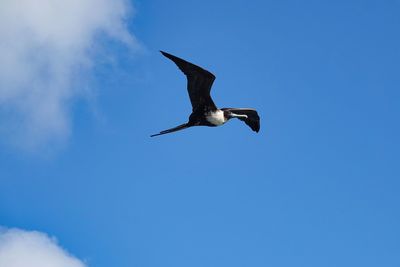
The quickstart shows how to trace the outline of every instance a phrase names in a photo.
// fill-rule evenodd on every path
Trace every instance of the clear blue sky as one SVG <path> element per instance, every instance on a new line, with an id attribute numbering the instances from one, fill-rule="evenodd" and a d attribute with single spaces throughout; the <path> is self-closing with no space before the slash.
<path id="1" fill-rule="evenodd" d="M 92 80 L 97 93 L 95 103 L 96 115 L 85 101 L 74 103 L 73 132 L 65 146 L 54 155 L 47 157 L 25 154 L 5 145 L 0 151 L 0 225 L 42 231 L 55 236 L 67 250 L 96 267 L 160 266 L 169 267 L 232 266 L 276 267 L 365 266 L 400 266 L 400 155 L 400 104 L 400 1 L 378 1 L 200 1 L 135 1 L 136 15 L 130 22 L 130 27 L 147 51 L 132 55 L 122 46 L 110 43 L 118 61 L 115 65 L 98 65 Z M 191 109 L 186 90 L 186 80 L 173 63 L 162 57 L 158 50 L 164 50 L 193 62 L 213 72 L 217 77 L 212 92 L 216 104 L 222 107 L 255 107 L 262 118 L 260 134 L 256 134 L 238 120 L 217 128 L 200 127 L 156 138 L 149 135 L 186 121 Z"/>

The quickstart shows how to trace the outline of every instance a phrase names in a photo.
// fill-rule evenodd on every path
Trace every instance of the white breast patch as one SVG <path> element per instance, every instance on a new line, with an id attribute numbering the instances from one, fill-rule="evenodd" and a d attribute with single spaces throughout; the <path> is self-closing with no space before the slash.
<path id="1" fill-rule="evenodd" d="M 206 117 L 207 121 L 214 125 L 218 126 L 223 124 L 227 121 L 226 120 L 224 116 L 224 112 L 221 110 L 216 110 L 218 111 L 210 112 L 206 115 Z"/>

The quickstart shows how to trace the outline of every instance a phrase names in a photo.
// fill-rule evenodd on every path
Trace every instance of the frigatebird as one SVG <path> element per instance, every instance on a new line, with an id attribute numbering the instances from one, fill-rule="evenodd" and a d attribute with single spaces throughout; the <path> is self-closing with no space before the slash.
<path id="1" fill-rule="evenodd" d="M 174 132 L 195 126 L 206 126 L 213 127 L 222 125 L 232 118 L 237 118 L 242 121 L 244 121 L 254 132 L 259 132 L 260 126 L 260 119 L 256 110 L 249 108 L 217 108 L 210 95 L 211 88 L 214 81 L 215 77 L 212 73 L 200 67 L 168 53 L 160 51 L 163 55 L 173 61 L 186 76 L 188 81 L 187 88 L 192 106 L 192 112 L 187 123 L 182 124 L 176 127 L 162 131 L 160 133 L 151 135 L 151 137 L 157 136 Z"/>

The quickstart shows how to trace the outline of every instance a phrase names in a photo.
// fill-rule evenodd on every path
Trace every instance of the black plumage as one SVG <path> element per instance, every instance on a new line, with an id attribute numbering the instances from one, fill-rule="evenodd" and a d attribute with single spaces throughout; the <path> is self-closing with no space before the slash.
<path id="1" fill-rule="evenodd" d="M 226 108 L 218 109 L 214 103 L 210 95 L 211 88 L 214 81 L 215 77 L 212 73 L 200 67 L 168 53 L 160 51 L 163 55 L 173 61 L 186 76 L 188 81 L 187 88 L 192 107 L 192 113 L 189 117 L 188 122 L 173 128 L 172 128 L 150 136 L 152 137 L 169 133 L 185 129 L 194 126 L 218 126 L 223 124 L 231 118 L 237 118 L 245 122 L 253 131 L 258 132 L 260 128 L 260 119 L 256 110 L 244 108 Z"/>

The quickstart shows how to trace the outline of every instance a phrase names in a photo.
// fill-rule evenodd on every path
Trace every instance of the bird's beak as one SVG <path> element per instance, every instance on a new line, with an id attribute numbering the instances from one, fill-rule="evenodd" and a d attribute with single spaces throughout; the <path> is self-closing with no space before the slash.
<path id="1" fill-rule="evenodd" d="M 230 116 L 233 118 L 242 118 L 246 119 L 249 117 L 247 115 L 241 114 L 230 113 Z"/>

